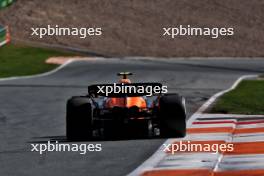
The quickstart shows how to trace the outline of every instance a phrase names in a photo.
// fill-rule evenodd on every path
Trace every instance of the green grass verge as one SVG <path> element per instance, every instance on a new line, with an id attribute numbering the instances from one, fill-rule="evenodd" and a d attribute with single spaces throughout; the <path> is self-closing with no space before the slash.
<path id="1" fill-rule="evenodd" d="M 213 107 L 212 106 L 211 112 L 216 113 L 220 113 L 241 114 L 249 114 L 251 115 L 256 114 L 256 115 L 260 114 L 264 114 L 264 80 L 245 80 L 240 83 L 236 89 L 229 92 L 223 95 L 216 103 Z"/>
<path id="2" fill-rule="evenodd" d="M 57 67 L 59 65 L 46 64 L 45 61 L 48 58 L 54 56 L 65 56 L 72 55 L 74 54 L 55 50 L 34 47 L 21 45 L 20 45 L 9 44 L 2 47 L 0 47 L 0 77 L 4 77 L 19 76 L 36 74 L 46 72 L 51 70 Z"/>

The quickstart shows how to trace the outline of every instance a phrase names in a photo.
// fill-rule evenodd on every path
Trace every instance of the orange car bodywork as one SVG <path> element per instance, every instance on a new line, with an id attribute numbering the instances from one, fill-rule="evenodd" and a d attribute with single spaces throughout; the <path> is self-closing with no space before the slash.
<path id="1" fill-rule="evenodd" d="M 109 98 L 106 102 L 106 107 L 108 108 L 112 108 L 116 106 L 119 107 L 125 107 L 129 108 L 133 106 L 136 106 L 140 108 L 145 108 L 147 107 L 145 99 L 141 97 L 126 97 L 124 98 Z"/>
<path id="2" fill-rule="evenodd" d="M 129 108 L 135 106 L 139 107 L 140 108 L 146 108 L 147 106 L 146 100 L 142 97 L 124 97 L 120 98 L 108 98 L 105 105 L 108 108 L 112 108 L 116 106 L 119 107 L 125 107 Z M 130 84 L 132 82 L 128 79 L 122 79 L 118 82 L 126 84 Z"/>

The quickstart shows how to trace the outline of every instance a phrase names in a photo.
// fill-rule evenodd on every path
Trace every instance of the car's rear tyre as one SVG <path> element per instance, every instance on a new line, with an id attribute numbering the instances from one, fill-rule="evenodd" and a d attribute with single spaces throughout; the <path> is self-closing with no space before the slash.
<path id="1" fill-rule="evenodd" d="M 160 110 L 159 113 L 160 129 L 160 133 L 161 137 L 171 138 L 174 137 L 184 137 L 186 134 L 186 115 L 185 102 L 184 98 L 180 96 L 177 94 L 168 94 L 161 97 L 159 103 Z"/>
<path id="2" fill-rule="evenodd" d="M 89 98 L 85 97 L 73 97 L 67 101 L 66 125 L 66 135 L 68 140 L 81 140 L 90 139 L 92 136 L 92 109 L 91 104 Z"/>

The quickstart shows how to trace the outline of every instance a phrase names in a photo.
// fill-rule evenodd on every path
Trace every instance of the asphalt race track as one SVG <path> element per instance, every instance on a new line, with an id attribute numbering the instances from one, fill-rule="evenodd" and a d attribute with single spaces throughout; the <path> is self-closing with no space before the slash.
<path id="1" fill-rule="evenodd" d="M 162 143 L 165 139 L 144 140 L 102 141 L 88 141 L 79 143 L 101 143 L 103 150 L 100 152 L 89 152 L 85 155 L 81 155 L 77 152 L 51 152 L 41 155 L 35 152 L 31 152 L 31 143 L 47 143 L 48 140 L 54 141 L 65 142 L 65 105 L 68 98 L 74 95 L 84 95 L 87 91 L 87 85 L 97 83 L 112 83 L 117 81 L 116 73 L 120 71 L 130 71 L 136 74 L 131 78 L 134 82 L 141 81 L 155 81 L 163 83 L 169 87 L 169 92 L 178 92 L 186 97 L 189 116 L 203 103 L 211 96 L 215 93 L 230 87 L 235 80 L 242 75 L 249 74 L 256 74 L 264 71 L 264 60 L 258 59 L 242 59 L 225 60 L 221 59 L 213 60 L 171 60 L 160 61 L 128 59 L 109 59 L 97 61 L 83 61 L 73 62 L 57 72 L 47 76 L 34 78 L 5 81 L 0 81 L 0 175 L 10 176 L 17 175 L 21 176 L 50 175 L 48 176 L 69 175 L 73 176 L 80 175 L 111 175 L 115 176 L 128 174 L 150 156 Z"/>

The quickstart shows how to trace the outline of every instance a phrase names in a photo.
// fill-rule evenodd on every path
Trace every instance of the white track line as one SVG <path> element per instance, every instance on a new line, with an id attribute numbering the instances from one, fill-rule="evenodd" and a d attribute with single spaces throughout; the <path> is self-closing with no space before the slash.
<path id="1" fill-rule="evenodd" d="M 228 118 L 229 116 L 228 121 L 231 117 L 235 118 L 239 117 L 239 119 L 241 119 L 251 117 L 260 118 L 264 118 L 264 115 L 251 115 L 237 114 L 228 114 Z M 203 113 L 203 119 L 211 118 L 212 114 L 209 114 Z M 214 118 L 219 118 L 223 117 L 223 114 L 213 114 Z"/>
<path id="2" fill-rule="evenodd" d="M 145 171 L 153 169 L 154 170 L 155 165 L 157 165 L 160 161 L 160 160 L 166 156 L 166 153 L 162 151 L 163 147 L 163 144 L 167 144 L 171 143 L 176 140 L 172 138 L 171 139 L 167 139 L 155 153 L 149 158 L 139 166 L 133 171 L 127 175 L 130 176 L 137 176 L 141 174 Z M 190 127 L 194 120 L 201 116 L 204 111 L 218 98 L 224 94 L 236 88 L 239 83 L 243 80 L 245 79 L 256 78 L 259 76 L 257 75 L 245 75 L 240 77 L 239 77 L 230 88 L 227 89 L 219 92 L 214 95 L 208 100 L 191 116 L 187 122 L 187 128 Z"/>
<path id="3" fill-rule="evenodd" d="M 0 78 L 0 81 L 7 81 L 11 80 L 24 79 L 36 78 L 46 76 L 53 74 L 58 71 L 65 67 L 71 63 L 75 61 L 73 60 L 68 60 L 68 61 L 56 68 L 48 72 L 43 73 L 34 75 L 24 76 L 9 77 L 7 78 Z"/>
<path id="4" fill-rule="evenodd" d="M 214 95 L 201 106 L 190 118 L 187 123 L 188 128 L 193 122 L 193 121 L 201 115 L 215 100 L 224 94 L 236 88 L 239 83 L 243 80 L 245 79 L 256 78 L 259 76 L 257 75 L 246 75 L 239 77 L 230 88 L 219 92 Z"/>
<path id="5" fill-rule="evenodd" d="M 50 71 L 44 73 L 32 75 L 24 76 L 19 76 L 3 78 L 0 78 L 0 82 L 3 81 L 15 80 L 20 79 L 25 79 L 36 78 L 41 77 L 48 76 L 55 73 L 56 72 L 57 72 L 68 65 L 74 62 L 89 61 L 95 61 L 110 60 L 110 59 L 106 59 L 101 57 L 92 57 L 94 58 L 90 58 L 86 60 L 82 60 L 70 59 L 66 61 L 66 62 L 62 64 L 58 67 Z M 117 59 L 112 59 L 112 57 L 111 60 L 115 60 Z"/>

